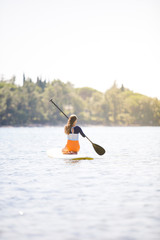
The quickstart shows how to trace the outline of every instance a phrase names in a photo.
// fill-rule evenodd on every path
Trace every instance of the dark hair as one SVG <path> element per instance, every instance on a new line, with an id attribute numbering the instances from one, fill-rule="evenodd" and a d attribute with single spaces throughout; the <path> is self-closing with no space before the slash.
<path id="1" fill-rule="evenodd" d="M 77 119 L 77 116 L 75 115 L 71 115 L 68 120 L 67 125 L 66 124 L 64 130 L 67 135 L 69 135 L 72 127 L 74 123 Z"/>

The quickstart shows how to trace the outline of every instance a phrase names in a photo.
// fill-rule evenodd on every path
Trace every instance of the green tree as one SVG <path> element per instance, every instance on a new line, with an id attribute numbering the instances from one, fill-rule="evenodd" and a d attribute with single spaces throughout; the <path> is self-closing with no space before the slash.
<path id="1" fill-rule="evenodd" d="M 84 88 L 76 88 L 69 82 L 65 83 L 59 80 L 54 80 L 50 82 L 43 81 L 42 79 L 38 78 L 35 84 L 30 78 L 26 79 L 25 75 L 23 75 L 23 86 L 18 86 L 15 82 L 16 80 L 15 76 L 5 82 L 3 78 L 0 82 L 0 125 L 19 125 L 34 124 L 49 124 L 54 125 L 66 123 L 66 120 L 62 113 L 59 112 L 56 107 L 52 105 L 49 101 L 52 97 L 56 103 L 68 116 L 74 113 L 78 116 L 81 123 L 113 125 L 147 125 L 160 126 L 160 101 L 156 98 L 150 98 L 141 94 L 135 93 L 124 87 L 123 84 L 119 89 L 115 81 L 112 87 L 103 94 L 103 93 L 91 88 L 86 87 Z"/>

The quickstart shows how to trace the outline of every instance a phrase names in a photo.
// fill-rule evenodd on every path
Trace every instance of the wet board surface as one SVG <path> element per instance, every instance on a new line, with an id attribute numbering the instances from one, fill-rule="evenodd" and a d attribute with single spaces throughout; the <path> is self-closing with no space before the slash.
<path id="1" fill-rule="evenodd" d="M 55 159 L 64 159 L 79 160 L 93 160 L 94 158 L 90 156 L 88 156 L 84 154 L 63 154 L 61 150 L 61 149 L 52 148 L 52 149 L 47 150 L 47 153 L 48 157 Z"/>

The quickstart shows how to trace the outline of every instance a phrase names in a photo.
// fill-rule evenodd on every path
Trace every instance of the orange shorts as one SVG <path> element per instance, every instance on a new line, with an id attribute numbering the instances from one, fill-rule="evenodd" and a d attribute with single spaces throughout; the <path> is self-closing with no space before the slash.
<path id="1" fill-rule="evenodd" d="M 70 152 L 78 152 L 80 149 L 79 141 L 77 141 L 67 140 L 67 144 L 66 144 L 65 148 L 62 149 L 63 154 L 66 154 Z"/>

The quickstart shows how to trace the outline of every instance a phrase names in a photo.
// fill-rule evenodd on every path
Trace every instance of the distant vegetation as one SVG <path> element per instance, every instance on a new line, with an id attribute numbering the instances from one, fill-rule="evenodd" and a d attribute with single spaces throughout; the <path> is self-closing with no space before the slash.
<path id="1" fill-rule="evenodd" d="M 37 78 L 36 84 L 30 79 L 26 79 L 23 75 L 23 86 L 18 86 L 15 82 L 15 77 L 7 81 L 1 80 L 0 83 L 0 126 L 9 125 L 29 125 L 34 124 L 57 125 L 66 123 L 66 118 L 48 101 L 52 98 L 63 111 L 68 115 L 74 113 L 78 116 L 80 124 L 95 124 L 113 126 L 130 126 L 134 125 L 143 126 L 160 126 L 160 101 L 156 98 L 151 98 L 132 91 L 122 85 L 119 89 L 115 82 L 111 88 L 104 93 L 98 91 L 94 89 L 86 87 L 80 88 L 75 88 L 70 82 L 66 83 L 59 80 L 55 80 L 51 82 L 42 81 L 41 79 Z"/>

